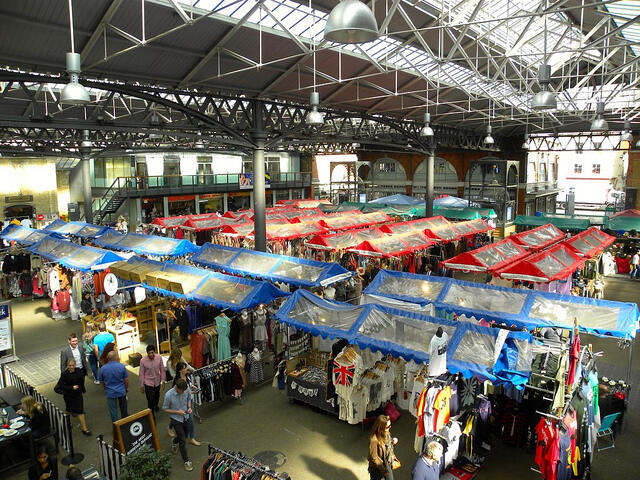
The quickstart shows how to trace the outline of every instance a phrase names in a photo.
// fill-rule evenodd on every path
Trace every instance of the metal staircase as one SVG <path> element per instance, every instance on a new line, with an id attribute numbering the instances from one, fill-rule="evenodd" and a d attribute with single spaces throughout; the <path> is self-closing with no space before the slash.
<path id="1" fill-rule="evenodd" d="M 101 224 L 105 219 L 105 217 L 115 214 L 126 200 L 127 198 L 127 178 L 117 177 L 101 198 L 94 200 L 92 205 L 93 219 L 94 223 Z"/>

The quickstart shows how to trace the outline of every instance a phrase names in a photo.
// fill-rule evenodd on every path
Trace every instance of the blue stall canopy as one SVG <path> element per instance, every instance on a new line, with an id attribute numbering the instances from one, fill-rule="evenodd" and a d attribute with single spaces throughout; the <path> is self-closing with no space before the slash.
<path id="1" fill-rule="evenodd" d="M 181 256 L 195 252 L 199 249 L 190 241 L 152 235 L 146 235 L 135 233 L 120 234 L 114 231 L 109 231 L 95 241 L 96 244 L 108 249 L 134 252 L 138 254 L 157 256 Z"/>
<path id="2" fill-rule="evenodd" d="M 365 295 L 378 296 L 416 303 L 423 305 L 432 304 L 437 308 L 460 315 L 464 315 L 531 329 L 538 327 L 555 327 L 572 329 L 576 318 L 581 331 L 592 334 L 622 338 L 634 338 L 638 325 L 639 312 L 636 304 L 562 295 L 534 290 L 513 289 L 440 277 L 381 270 L 364 292 Z"/>
<path id="3" fill-rule="evenodd" d="M 44 231 L 13 224 L 6 227 L 0 234 L 0 238 L 9 242 L 13 241 L 20 245 L 32 245 L 38 242 L 47 236 L 51 236 L 57 238 L 62 238 L 53 232 Z"/>
<path id="4" fill-rule="evenodd" d="M 139 257 L 133 257 L 126 262 L 119 262 L 112 265 L 111 270 L 118 278 L 128 283 L 141 283 L 144 287 L 161 294 L 189 300 L 194 300 L 206 305 L 214 305 L 220 308 L 226 308 L 236 311 L 255 307 L 260 304 L 267 304 L 277 298 L 289 295 L 267 282 L 226 275 L 200 268 L 150 260 Z"/>
<path id="5" fill-rule="evenodd" d="M 350 277 L 354 274 L 335 262 L 324 262 L 255 251 L 247 249 L 223 246 L 205 243 L 192 258 L 193 262 L 200 265 L 238 275 L 243 275 L 287 283 L 292 285 L 310 287 L 323 287 Z"/>
<path id="6" fill-rule="evenodd" d="M 47 236 L 36 244 L 28 248 L 28 250 L 45 258 L 69 268 L 85 272 L 106 269 L 111 263 L 115 262 L 122 261 L 123 257 L 113 252 L 92 247 L 82 246 L 68 241 Z"/>
<path id="7" fill-rule="evenodd" d="M 364 349 L 368 349 L 419 362 L 429 362 L 428 345 L 440 326 L 450 336 L 447 348 L 447 366 L 450 372 L 491 381 L 495 384 L 511 384 L 522 388 L 530 376 L 532 359 L 532 336 L 525 332 L 515 332 L 476 325 L 468 322 L 458 322 L 435 318 L 422 313 L 373 304 L 355 306 L 344 303 L 324 300 L 304 290 L 298 290 L 286 301 L 276 314 L 279 321 L 297 328 L 325 338 L 342 338 Z"/>
<path id="8" fill-rule="evenodd" d="M 69 222 L 68 223 L 61 220 L 56 220 L 43 229 L 63 235 L 67 235 L 86 238 L 96 238 L 102 235 L 110 229 L 109 227 L 77 221 Z"/>

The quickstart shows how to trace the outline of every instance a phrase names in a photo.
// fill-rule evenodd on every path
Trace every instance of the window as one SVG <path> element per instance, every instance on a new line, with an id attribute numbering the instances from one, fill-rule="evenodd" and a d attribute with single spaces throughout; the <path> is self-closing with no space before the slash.
<path id="1" fill-rule="evenodd" d="M 541 182 L 545 182 L 548 180 L 547 177 L 547 164 L 545 163 L 540 163 L 539 168 L 540 166 L 539 175 L 539 181 Z"/>
<path id="2" fill-rule="evenodd" d="M 593 164 L 592 167 L 592 173 L 595 174 L 600 174 L 600 164 Z"/>
<path id="3" fill-rule="evenodd" d="M 574 173 L 577 174 L 581 174 L 582 172 L 582 164 L 580 164 L 576 163 L 575 165 L 574 163 Z"/>
<path id="4" fill-rule="evenodd" d="M 396 166 L 395 162 L 392 161 L 388 162 L 383 161 L 379 161 L 378 164 L 378 170 L 381 172 L 390 173 L 394 173 L 396 170 Z"/>

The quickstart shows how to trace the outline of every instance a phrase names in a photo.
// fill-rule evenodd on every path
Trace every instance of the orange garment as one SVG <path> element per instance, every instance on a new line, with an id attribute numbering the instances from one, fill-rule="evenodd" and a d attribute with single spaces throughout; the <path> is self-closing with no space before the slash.
<path id="1" fill-rule="evenodd" d="M 434 422 L 434 432 L 438 432 L 449 422 L 450 416 L 450 409 L 451 389 L 448 385 L 441 389 L 436 396 L 434 406 L 435 413 Z"/>

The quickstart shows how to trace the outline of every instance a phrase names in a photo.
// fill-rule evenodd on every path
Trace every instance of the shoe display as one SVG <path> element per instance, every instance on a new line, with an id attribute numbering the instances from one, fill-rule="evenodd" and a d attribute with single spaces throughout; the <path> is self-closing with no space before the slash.
<path id="1" fill-rule="evenodd" d="M 191 471 L 193 470 L 193 466 L 191 461 L 188 461 L 184 464 L 186 472 L 187 471 Z"/>

